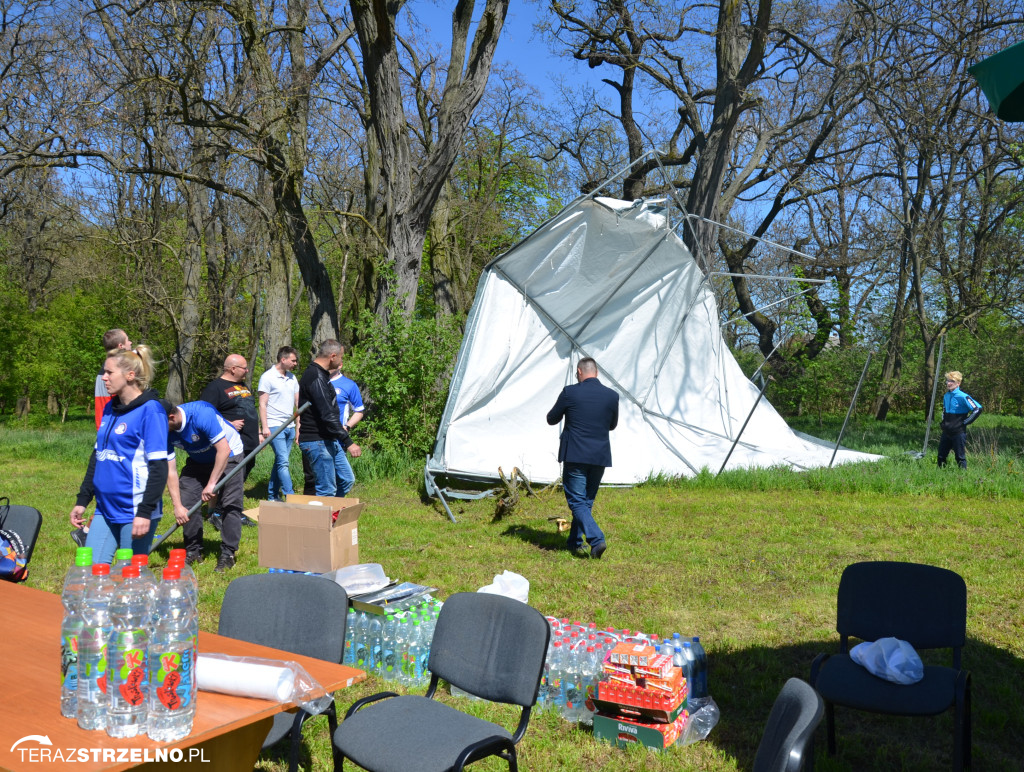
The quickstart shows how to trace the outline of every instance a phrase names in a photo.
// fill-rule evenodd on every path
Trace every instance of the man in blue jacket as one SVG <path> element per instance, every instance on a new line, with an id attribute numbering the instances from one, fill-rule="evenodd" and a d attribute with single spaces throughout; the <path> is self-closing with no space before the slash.
<path id="1" fill-rule="evenodd" d="M 953 450 L 958 466 L 963 469 L 967 468 L 965 451 L 966 437 L 966 426 L 973 422 L 982 411 L 982 405 L 960 389 L 963 377 L 959 370 L 945 373 L 947 391 L 943 400 L 943 414 L 938 452 L 938 467 L 945 466 L 949 451 Z"/>
<path id="2" fill-rule="evenodd" d="M 596 361 L 588 357 L 580 360 L 576 372 L 577 384 L 564 387 L 555 404 L 546 416 L 549 425 L 556 425 L 564 418 L 565 422 L 560 438 L 558 461 L 563 464 L 563 485 L 566 499 L 573 516 L 567 546 L 573 553 L 582 550 L 584 537 L 589 545 L 591 558 L 600 558 L 606 549 L 605 536 L 592 516 L 592 508 L 605 468 L 612 464 L 609 434 L 617 425 L 619 395 L 599 382 Z"/>

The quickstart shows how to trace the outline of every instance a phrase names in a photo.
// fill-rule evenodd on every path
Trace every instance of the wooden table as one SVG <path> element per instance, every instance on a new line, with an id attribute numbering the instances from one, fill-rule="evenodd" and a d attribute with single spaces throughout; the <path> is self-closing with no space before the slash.
<path id="1" fill-rule="evenodd" d="M 157 743 L 144 736 L 127 739 L 113 739 L 103 731 L 81 730 L 74 719 L 64 718 L 60 712 L 60 628 L 64 610 L 58 595 L 0 580 L 0 613 L 4 623 L 0 636 L 0 653 L 5 685 L 0 696 L 0 769 L 42 771 L 47 770 L 120 770 L 143 766 L 148 770 L 252 770 L 275 714 L 296 707 L 292 704 L 232 696 L 199 691 L 192 733 L 177 743 Z M 198 643 L 200 652 L 296 661 L 330 693 L 366 679 L 364 671 L 200 631 Z M 156 763 L 155 749 L 180 749 L 185 763 Z M 47 736 L 51 745 L 36 739 L 25 740 L 12 750 L 12 746 L 24 737 Z M 70 749 L 75 749 L 72 765 L 56 756 L 58 749 L 65 759 Z M 49 758 L 57 761 L 42 760 L 44 750 Z"/>

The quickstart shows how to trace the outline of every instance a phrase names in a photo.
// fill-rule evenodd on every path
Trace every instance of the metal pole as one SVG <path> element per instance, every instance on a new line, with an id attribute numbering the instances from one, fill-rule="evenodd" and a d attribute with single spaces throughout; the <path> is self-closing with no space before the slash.
<path id="1" fill-rule="evenodd" d="M 441 502 L 451 522 L 456 523 L 457 521 L 452 512 L 440 488 L 436 483 L 433 476 L 425 465 L 424 470 L 424 480 L 427 494 L 437 496 Z"/>
<path id="2" fill-rule="evenodd" d="M 926 453 L 930 436 L 930 430 L 933 419 L 940 373 L 942 373 L 942 363 L 945 335 L 943 334 L 940 338 L 939 349 L 936 367 L 933 379 L 933 388 L 926 426 L 926 432 L 922 449 L 919 458 L 924 458 Z"/>
<path id="3" fill-rule="evenodd" d="M 758 397 L 748 415 L 727 454 L 718 473 L 719 476 L 725 469 L 727 463 L 739 441 L 754 412 L 758 406 L 765 392 L 769 382 L 774 379 L 770 377 L 765 380 L 763 385 L 760 390 Z"/>
<path id="4" fill-rule="evenodd" d="M 214 488 L 216 494 L 224 485 L 238 473 L 245 468 L 246 463 L 253 458 L 265 447 L 269 444 L 286 428 L 292 423 L 312 404 L 307 402 L 296 410 L 292 417 L 275 429 L 273 433 L 250 453 L 237 463 L 234 468 L 220 479 Z M 164 534 L 155 538 L 149 550 L 150 554 L 178 529 L 180 524 L 175 521 L 173 527 Z M 189 509 L 187 514 L 190 518 L 204 503 L 201 499 Z"/>
<path id="5" fill-rule="evenodd" d="M 862 385 L 867 373 L 872 356 L 871 352 L 869 352 L 863 369 L 852 399 L 845 419 L 840 432 L 828 467 L 831 468 L 833 464 L 848 423 L 854 409 Z"/>

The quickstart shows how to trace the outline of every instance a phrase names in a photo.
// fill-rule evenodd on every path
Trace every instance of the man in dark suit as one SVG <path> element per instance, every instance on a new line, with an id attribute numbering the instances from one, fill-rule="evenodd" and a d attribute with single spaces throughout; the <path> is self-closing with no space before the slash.
<path id="1" fill-rule="evenodd" d="M 563 463 L 563 483 L 566 499 L 573 516 L 567 544 L 568 548 L 574 552 L 582 550 L 584 537 L 590 547 L 590 556 L 600 558 L 606 549 L 605 536 L 592 516 L 592 507 L 606 467 L 611 466 L 611 456 L 609 432 L 617 427 L 619 394 L 599 382 L 596 361 L 588 357 L 580 360 L 576 372 L 577 384 L 564 387 L 547 418 L 548 425 L 555 425 L 564 418 L 565 424 L 561 434 L 558 461 Z"/>

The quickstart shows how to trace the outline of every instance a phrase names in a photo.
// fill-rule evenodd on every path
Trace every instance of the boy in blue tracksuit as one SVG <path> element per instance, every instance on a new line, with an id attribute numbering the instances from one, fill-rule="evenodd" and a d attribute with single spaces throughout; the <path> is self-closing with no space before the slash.
<path id="1" fill-rule="evenodd" d="M 967 468 L 965 451 L 966 435 L 966 426 L 973 422 L 982 411 L 982 405 L 960 389 L 963 377 L 959 370 L 945 373 L 947 391 L 943 399 L 943 416 L 941 424 L 941 434 L 938 451 L 938 467 L 945 466 L 949 451 L 953 450 L 958 466 L 963 469 Z"/>

